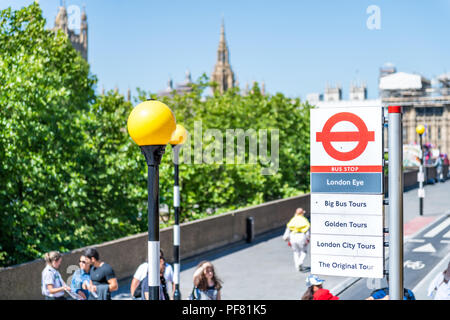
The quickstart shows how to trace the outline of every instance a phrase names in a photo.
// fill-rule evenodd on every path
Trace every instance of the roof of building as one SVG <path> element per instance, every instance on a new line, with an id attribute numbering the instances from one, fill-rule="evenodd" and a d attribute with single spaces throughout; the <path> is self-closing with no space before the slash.
<path id="1" fill-rule="evenodd" d="M 425 83 L 429 84 L 430 82 L 429 80 L 417 74 L 411 74 L 403 72 L 398 72 L 390 75 L 385 76 L 380 79 L 379 89 L 384 90 L 418 90 L 423 89 L 423 84 Z"/>
<path id="2" fill-rule="evenodd" d="M 381 107 L 382 103 L 381 99 L 368 99 L 364 100 L 350 100 L 328 101 L 310 101 L 310 105 L 311 103 L 319 108 L 325 108 L 346 107 L 374 107 L 372 106 Z"/>

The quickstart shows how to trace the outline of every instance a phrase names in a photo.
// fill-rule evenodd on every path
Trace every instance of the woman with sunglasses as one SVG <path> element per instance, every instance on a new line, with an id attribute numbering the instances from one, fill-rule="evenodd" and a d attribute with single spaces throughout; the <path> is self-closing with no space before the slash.
<path id="1" fill-rule="evenodd" d="M 79 295 L 84 299 L 88 299 L 89 295 L 88 285 L 89 285 L 91 279 L 90 276 L 90 267 L 91 269 L 90 259 L 84 255 L 81 255 L 79 262 L 80 269 L 76 270 L 72 278 L 71 285 L 71 291 Z"/>

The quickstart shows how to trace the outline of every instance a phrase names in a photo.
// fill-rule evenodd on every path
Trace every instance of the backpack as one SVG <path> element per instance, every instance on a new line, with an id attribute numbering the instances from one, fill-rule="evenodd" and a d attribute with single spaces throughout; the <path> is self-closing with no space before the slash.
<path id="1" fill-rule="evenodd" d="M 200 300 L 200 293 L 198 288 L 197 287 L 193 287 L 192 291 L 189 297 L 189 300 Z"/>
<path id="2" fill-rule="evenodd" d="M 403 300 L 416 300 L 414 295 L 412 291 L 406 288 L 404 288 L 404 298 L 407 298 Z M 380 291 L 381 290 L 383 291 L 385 295 L 387 295 L 389 294 L 389 290 L 386 286 L 385 288 L 374 290 L 371 295 L 373 295 L 375 293 Z"/>

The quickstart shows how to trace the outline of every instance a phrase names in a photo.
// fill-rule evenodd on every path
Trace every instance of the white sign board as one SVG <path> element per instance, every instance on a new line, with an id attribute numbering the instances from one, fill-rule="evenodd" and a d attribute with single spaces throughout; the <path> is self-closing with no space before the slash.
<path id="1" fill-rule="evenodd" d="M 332 214 L 375 215 L 382 216 L 383 212 L 383 195 L 349 194 L 337 194 L 315 193 L 311 193 L 311 213 Z"/>
<path id="2" fill-rule="evenodd" d="M 313 274 L 321 274 L 335 276 L 359 277 L 378 278 L 383 278 L 384 258 L 343 256 L 319 255 L 311 255 L 311 269 Z"/>
<path id="3" fill-rule="evenodd" d="M 384 236 L 383 232 L 384 222 L 383 189 L 383 136 L 382 107 L 361 107 L 359 108 L 327 108 L 311 109 L 311 162 L 311 273 L 318 274 L 341 276 L 382 278 L 384 266 Z"/>

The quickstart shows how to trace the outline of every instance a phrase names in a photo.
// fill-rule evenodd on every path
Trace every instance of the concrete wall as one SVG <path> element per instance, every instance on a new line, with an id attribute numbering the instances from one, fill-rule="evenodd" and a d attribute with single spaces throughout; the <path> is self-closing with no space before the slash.
<path id="1" fill-rule="evenodd" d="M 196 221 L 180 224 L 181 242 L 180 255 L 182 260 L 201 253 L 245 240 L 247 235 L 246 230 L 246 217 L 254 217 L 254 233 L 257 235 L 284 226 L 293 215 L 297 207 L 303 207 L 309 215 L 310 208 L 310 194 L 270 202 L 230 212 Z M 133 275 L 138 265 L 147 259 L 147 232 L 119 239 L 109 242 L 100 244 L 95 246 L 100 254 L 100 259 L 110 264 L 114 269 L 118 279 L 125 278 Z M 40 288 L 42 270 L 46 266 L 42 259 L 6 268 L 0 269 L 0 300 L 11 299 L 42 299 Z M 86 248 L 80 248 L 63 255 L 63 261 L 60 267 L 60 272 L 64 280 L 68 281 L 78 264 L 80 253 Z M 160 230 L 160 244 L 168 261 L 173 261 L 173 231 L 171 227 Z M 404 173 L 404 189 L 409 189 L 417 184 L 417 170 L 413 170 Z"/>

